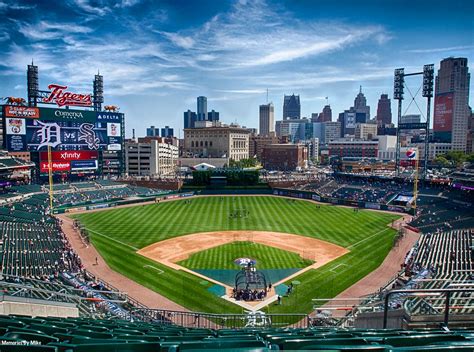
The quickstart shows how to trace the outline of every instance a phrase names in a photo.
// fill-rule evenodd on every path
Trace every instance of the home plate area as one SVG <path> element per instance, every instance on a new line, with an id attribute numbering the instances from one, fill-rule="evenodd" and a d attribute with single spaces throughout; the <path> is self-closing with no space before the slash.
<path id="1" fill-rule="evenodd" d="M 273 302 L 278 301 L 278 297 L 292 292 L 300 282 L 293 279 L 305 271 L 320 267 L 347 253 L 347 249 L 322 240 L 296 235 L 283 233 L 259 231 L 223 231 L 192 234 L 173 238 L 153 244 L 137 251 L 142 255 L 176 270 L 183 270 L 201 278 L 202 289 L 206 289 L 216 295 L 248 310 L 258 310 Z"/>

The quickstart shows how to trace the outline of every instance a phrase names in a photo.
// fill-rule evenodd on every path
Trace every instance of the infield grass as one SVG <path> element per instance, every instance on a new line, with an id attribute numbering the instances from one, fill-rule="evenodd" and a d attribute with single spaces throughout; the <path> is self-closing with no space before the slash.
<path id="1" fill-rule="evenodd" d="M 255 259 L 257 263 L 256 265 L 257 269 L 271 269 L 294 268 L 303 268 L 312 264 L 313 261 L 303 258 L 298 254 L 262 244 L 245 241 L 237 241 L 226 244 L 198 252 L 191 255 L 188 259 L 178 262 L 178 264 L 190 269 L 239 269 L 239 266 L 233 262 L 239 258 L 248 258 Z"/>
<path id="2" fill-rule="evenodd" d="M 216 196 L 173 201 L 150 205 L 123 208 L 75 215 L 89 231 L 92 242 L 112 269 L 161 294 L 191 310 L 218 313 L 243 313 L 241 308 L 215 296 L 203 287 L 201 278 L 181 271 L 177 271 L 134 253 L 139 249 L 156 242 L 169 238 L 199 232 L 234 230 L 256 230 L 289 233 L 316 238 L 337 244 L 350 250 L 347 254 L 315 270 L 309 270 L 295 278 L 302 283 L 298 287 L 298 295 L 284 300 L 282 305 L 267 307 L 266 311 L 277 313 L 311 312 L 313 306 L 311 298 L 332 298 L 365 276 L 379 266 L 391 248 L 396 231 L 386 226 L 400 217 L 392 214 L 363 210 L 356 212 L 351 208 L 323 205 L 317 207 L 311 202 L 274 197 L 256 196 Z M 229 217 L 238 209 L 248 210 L 248 216 L 240 218 Z"/>

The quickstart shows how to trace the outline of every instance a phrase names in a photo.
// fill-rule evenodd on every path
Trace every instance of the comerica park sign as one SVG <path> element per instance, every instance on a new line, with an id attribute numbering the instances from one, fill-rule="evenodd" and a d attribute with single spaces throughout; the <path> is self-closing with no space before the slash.
<path id="1" fill-rule="evenodd" d="M 81 106 L 88 107 L 92 106 L 92 94 L 84 94 L 74 93 L 66 91 L 68 86 L 61 85 L 55 84 L 51 84 L 47 87 L 51 91 L 48 96 L 43 98 L 42 101 L 43 103 L 56 104 L 60 107 L 67 106 Z"/>

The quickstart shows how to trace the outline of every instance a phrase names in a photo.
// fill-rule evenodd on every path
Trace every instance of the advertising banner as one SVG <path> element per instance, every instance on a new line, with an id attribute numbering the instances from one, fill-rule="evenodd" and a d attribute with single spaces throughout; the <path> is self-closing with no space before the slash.
<path id="1" fill-rule="evenodd" d="M 71 166 L 70 162 L 52 161 L 51 163 L 53 172 L 65 172 L 70 171 Z M 41 161 L 40 164 L 40 172 L 44 173 L 48 173 L 49 171 L 49 165 L 48 161 L 44 162 L 45 161 Z"/>
<path id="2" fill-rule="evenodd" d="M 434 125 L 433 127 L 435 132 L 448 132 L 452 130 L 453 110 L 453 93 L 445 93 L 447 94 L 436 95 L 435 99 L 434 114 Z"/>
<path id="3" fill-rule="evenodd" d="M 98 159 L 98 151 L 91 151 L 81 150 L 79 151 L 51 151 L 51 160 L 56 161 L 64 161 L 85 160 Z M 40 152 L 40 158 L 43 162 L 48 160 L 48 152 Z"/>
<path id="4" fill-rule="evenodd" d="M 367 202 L 366 204 L 365 202 L 365 208 L 369 209 L 373 209 L 380 210 L 380 204 Z"/>
<path id="5" fill-rule="evenodd" d="M 7 118 L 5 119 L 6 123 L 5 128 L 7 136 L 8 135 L 24 135 L 26 134 L 26 130 L 25 119 L 17 118 Z"/>
<path id="6" fill-rule="evenodd" d="M 73 160 L 75 161 L 71 161 L 71 170 L 89 170 L 94 169 L 94 170 L 98 168 L 98 161 L 96 160 Z"/>
<path id="7" fill-rule="evenodd" d="M 67 121 L 78 122 L 89 122 L 94 123 L 97 119 L 97 112 L 84 110 L 62 109 L 43 108 L 39 108 L 40 112 L 40 121 L 59 121 L 63 122 Z"/>
<path id="8" fill-rule="evenodd" d="M 8 117 L 32 118 L 39 118 L 40 116 L 39 109 L 34 107 L 16 106 L 5 106 L 5 116 Z"/>
<path id="9" fill-rule="evenodd" d="M 121 122 L 121 121 L 123 117 L 123 113 L 111 112 L 98 112 L 97 115 L 97 121 L 100 122 Z"/>

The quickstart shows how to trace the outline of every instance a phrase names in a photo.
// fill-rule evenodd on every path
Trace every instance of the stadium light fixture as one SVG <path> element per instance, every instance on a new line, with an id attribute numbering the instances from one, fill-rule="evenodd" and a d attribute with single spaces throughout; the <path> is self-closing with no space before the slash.
<path id="1" fill-rule="evenodd" d="M 395 69 L 394 80 L 394 99 L 397 100 L 403 100 L 404 90 L 404 79 L 405 81 L 404 74 L 404 68 L 397 68 L 399 69 Z"/>
<path id="2" fill-rule="evenodd" d="M 422 96 L 425 97 L 433 97 L 433 91 L 434 71 L 434 64 L 427 64 L 429 65 L 424 65 L 423 72 L 423 87 Z"/>

